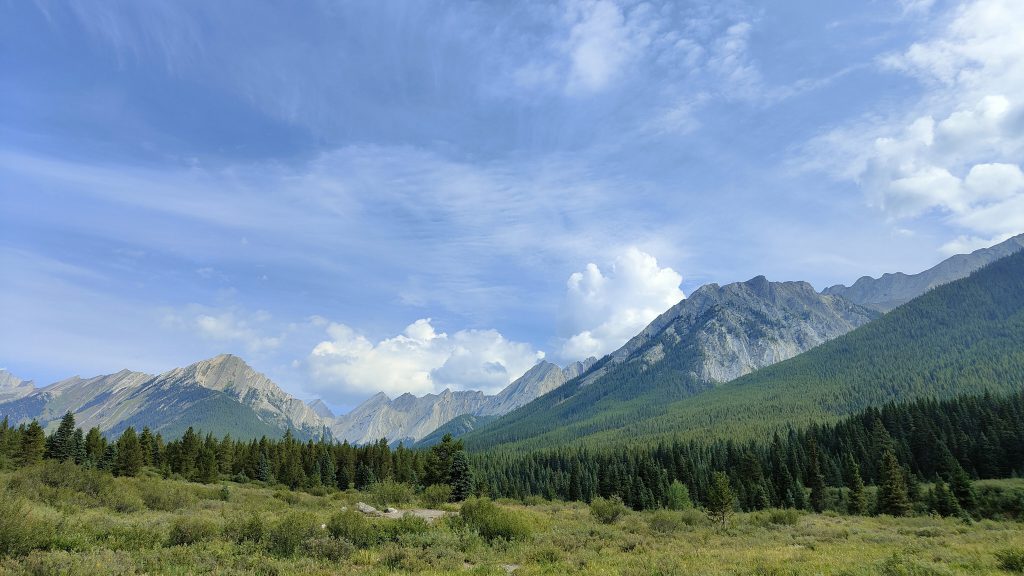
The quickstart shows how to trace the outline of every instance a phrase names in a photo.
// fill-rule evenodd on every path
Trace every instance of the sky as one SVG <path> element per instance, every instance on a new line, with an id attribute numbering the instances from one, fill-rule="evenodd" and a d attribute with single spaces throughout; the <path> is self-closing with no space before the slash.
<path id="1" fill-rule="evenodd" d="M 291 393 L 345 410 L 377 392 L 422 394 L 450 388 L 497 391 L 542 358 L 561 364 L 611 352 L 662 312 L 703 284 L 742 281 L 762 273 L 772 280 L 805 280 L 820 288 L 890 271 L 919 272 L 950 255 L 994 244 L 1024 230 L 1024 3 L 1017 0 L 779 1 L 340 2 L 34 0 L 0 5 L 0 366 L 38 384 L 129 369 L 157 373 L 222 353 L 236 353 Z"/>

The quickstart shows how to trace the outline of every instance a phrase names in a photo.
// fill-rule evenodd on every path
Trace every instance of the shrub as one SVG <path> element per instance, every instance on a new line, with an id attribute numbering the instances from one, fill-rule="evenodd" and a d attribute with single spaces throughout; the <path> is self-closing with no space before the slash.
<path id="1" fill-rule="evenodd" d="M 229 501 L 230 497 L 230 490 L 227 484 L 222 484 L 219 491 L 219 496 L 220 500 L 225 502 Z"/>
<path id="2" fill-rule="evenodd" d="M 688 486 L 678 480 L 674 480 L 669 488 L 668 497 L 668 508 L 672 510 L 684 510 L 692 508 L 693 506 L 689 493 Z"/>
<path id="3" fill-rule="evenodd" d="M 621 499 L 617 496 L 613 496 L 607 499 L 600 497 L 594 499 L 590 506 L 591 514 L 600 522 L 604 524 L 612 524 L 621 518 L 626 512 L 626 508 Z"/>
<path id="4" fill-rule="evenodd" d="M 427 508 L 437 508 L 448 502 L 451 498 L 452 490 L 451 486 L 444 484 L 435 484 L 425 488 L 420 495 L 420 501 L 423 506 Z"/>
<path id="5" fill-rule="evenodd" d="M 30 513 L 24 500 L 0 490 L 0 557 L 7 556 L 18 556 L 26 554 L 33 549 L 45 547 L 48 529 Z"/>
<path id="6" fill-rule="evenodd" d="M 274 497 L 290 505 L 295 505 L 301 503 L 301 497 L 297 493 L 289 491 L 283 490 L 278 490 L 274 493 Z"/>
<path id="7" fill-rule="evenodd" d="M 195 496 L 189 491 L 183 488 L 164 481 L 154 482 L 147 481 L 139 484 L 139 490 L 141 498 L 146 507 L 153 510 L 172 512 L 188 507 L 195 502 Z"/>
<path id="8" fill-rule="evenodd" d="M 169 538 L 170 545 L 190 545 L 209 540 L 215 537 L 220 530 L 219 530 L 216 522 L 209 518 L 193 516 L 177 516 L 172 523 Z"/>
<path id="9" fill-rule="evenodd" d="M 283 556 L 289 556 L 293 555 L 302 542 L 316 535 L 318 527 L 316 520 L 311 514 L 302 512 L 292 512 L 285 515 L 274 524 L 269 531 L 267 540 L 269 549 L 271 553 Z"/>
<path id="10" fill-rule="evenodd" d="M 771 509 L 760 511 L 751 515 L 750 520 L 752 524 L 764 527 L 772 525 L 795 525 L 799 520 L 800 514 L 797 510 L 790 508 L 785 509 Z"/>
<path id="11" fill-rule="evenodd" d="M 303 541 L 301 545 L 301 550 L 304 555 L 314 558 L 328 560 L 334 562 L 338 562 L 351 556 L 356 547 L 349 541 L 336 539 L 325 537 L 313 537 Z"/>
<path id="12" fill-rule="evenodd" d="M 380 539 L 384 541 L 399 542 L 404 536 L 411 535 L 416 535 L 426 533 L 431 528 L 425 519 L 409 514 L 407 514 L 401 518 L 392 520 L 384 520 L 375 525 Z"/>
<path id="13" fill-rule="evenodd" d="M 252 542 L 257 543 L 263 540 L 266 534 L 265 524 L 261 515 L 254 511 L 247 515 L 238 514 L 229 518 L 225 525 L 224 532 L 225 537 L 239 544 L 246 542 Z"/>
<path id="14" fill-rule="evenodd" d="M 667 510 L 657 510 L 650 514 L 648 518 L 648 524 L 652 531 L 667 534 L 675 532 L 683 527 L 684 523 L 680 513 Z"/>
<path id="15" fill-rule="evenodd" d="M 520 515 L 508 510 L 500 508 L 490 500 L 486 498 L 470 498 L 463 502 L 459 517 L 464 526 L 476 532 L 487 541 L 492 542 L 496 540 L 523 540 L 529 537 L 530 531 L 528 523 Z"/>
<path id="16" fill-rule="evenodd" d="M 682 511 L 677 515 L 682 523 L 688 526 L 697 526 L 706 522 L 707 518 L 706 514 L 694 508 Z"/>
<path id="17" fill-rule="evenodd" d="M 413 490 L 408 484 L 396 482 L 392 480 L 384 480 L 386 481 L 377 482 L 369 486 L 369 498 L 371 502 L 380 507 L 395 506 L 408 503 L 413 500 Z"/>
<path id="18" fill-rule="evenodd" d="M 343 509 L 331 517 L 327 524 L 327 528 L 330 534 L 335 538 L 348 540 L 360 548 L 367 548 L 379 544 L 380 536 L 375 526 L 364 516 L 359 512 L 353 509 Z"/>
<path id="19" fill-rule="evenodd" d="M 995 553 L 1000 568 L 1006 571 L 1024 573 L 1024 548 L 1008 548 Z"/>

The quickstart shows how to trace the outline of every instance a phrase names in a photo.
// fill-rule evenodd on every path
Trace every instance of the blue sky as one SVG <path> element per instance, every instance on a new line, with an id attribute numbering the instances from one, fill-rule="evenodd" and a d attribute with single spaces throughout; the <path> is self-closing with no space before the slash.
<path id="1" fill-rule="evenodd" d="M 5 281 L 0 286 L 0 366 L 39 383 L 130 368 L 156 373 L 223 352 L 237 353 L 300 398 L 320 396 L 341 410 L 378 391 L 424 393 L 449 387 L 497 390 L 542 357 L 561 363 L 611 351 L 662 311 L 703 283 L 730 283 L 763 273 L 773 280 L 805 279 L 819 288 L 889 271 L 919 272 L 948 255 L 991 244 L 1024 230 L 1024 7 L 1014 0 L 851 2 L 400 2 L 36 2 L 0 6 L 0 260 Z"/>

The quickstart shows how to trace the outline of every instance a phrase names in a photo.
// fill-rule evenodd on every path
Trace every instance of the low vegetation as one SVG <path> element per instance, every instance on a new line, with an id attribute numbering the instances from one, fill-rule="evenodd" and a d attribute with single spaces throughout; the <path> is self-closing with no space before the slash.
<path id="1" fill-rule="evenodd" d="M 443 573 L 487 575 L 574 574 L 794 574 L 874 575 L 879 574 L 1020 574 L 1024 568 L 1024 523 L 1007 520 L 970 520 L 926 514 L 897 518 L 889 516 L 852 516 L 774 509 L 730 514 L 725 524 L 696 507 L 635 512 L 609 498 L 588 504 L 530 499 L 529 503 L 473 497 L 459 504 L 441 504 L 450 512 L 433 523 L 411 516 L 397 519 L 369 517 L 355 510 L 355 503 L 369 500 L 374 491 L 336 490 L 282 491 L 279 486 L 228 482 L 213 486 L 159 477 L 144 470 L 138 477 L 95 475 L 72 464 L 45 461 L 0 475 L 0 574 L 233 574 L 237 575 Z M 979 481 L 979 495 L 990 489 L 1024 492 L 1024 480 Z M 125 509 L 124 501 L 141 502 L 139 509 Z M 174 495 L 168 499 L 153 499 L 156 492 Z M 222 498 L 221 486 L 228 486 L 230 498 Z"/>

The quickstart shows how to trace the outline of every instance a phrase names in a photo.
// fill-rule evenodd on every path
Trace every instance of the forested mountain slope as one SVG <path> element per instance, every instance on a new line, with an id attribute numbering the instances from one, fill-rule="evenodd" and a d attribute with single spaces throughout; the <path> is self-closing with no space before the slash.
<path id="1" fill-rule="evenodd" d="M 743 438 L 762 437 L 772 430 L 813 421 L 828 421 L 870 406 L 922 398 L 944 398 L 987 391 L 1004 393 L 1024 390 L 1024 252 L 1018 252 L 981 269 L 966 278 L 939 287 L 886 314 L 878 320 L 790 360 L 766 368 L 695 397 L 672 404 L 664 414 L 589 437 L 588 441 L 599 443 L 659 438 L 718 437 Z"/>
<path id="2" fill-rule="evenodd" d="M 757 369 L 794 356 L 877 318 L 877 313 L 835 296 L 820 295 L 806 282 L 770 282 L 761 275 L 749 281 L 722 286 L 707 284 L 657 318 L 642 332 L 617 351 L 594 364 L 586 373 L 523 407 L 464 436 L 472 450 L 517 441 L 538 448 L 603 430 L 619 428 L 633 422 L 662 414 L 671 401 L 684 398 Z"/>

